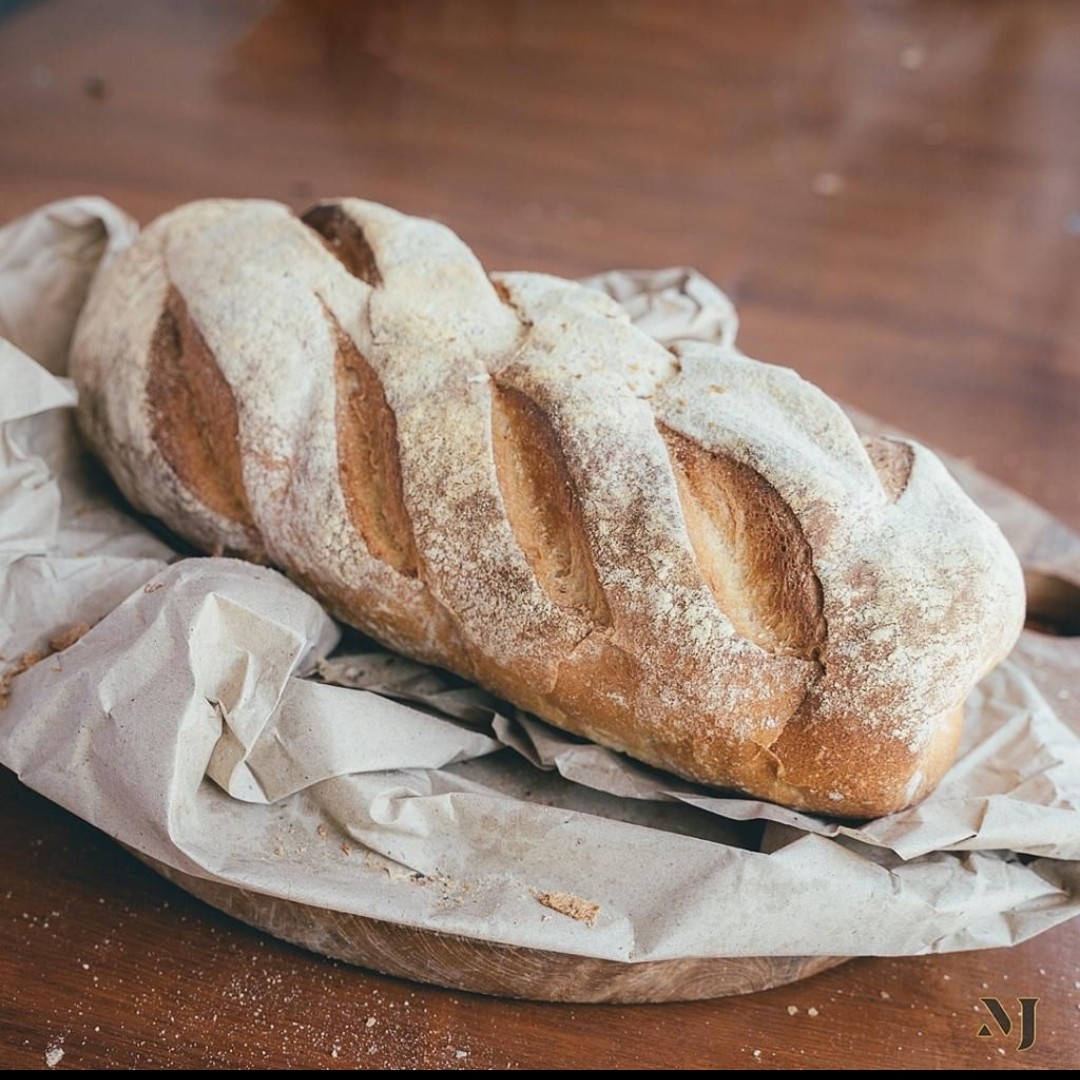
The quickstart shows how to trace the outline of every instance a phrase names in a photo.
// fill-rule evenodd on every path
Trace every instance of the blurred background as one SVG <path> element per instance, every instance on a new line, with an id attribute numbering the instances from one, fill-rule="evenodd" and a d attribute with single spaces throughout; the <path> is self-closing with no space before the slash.
<path id="1" fill-rule="evenodd" d="M 744 351 L 798 369 L 825 389 L 1005 480 L 1080 527 L 1080 485 L 1072 478 L 1080 450 L 1080 5 L 1068 0 L 758 0 L 412 0 L 0 0 L 0 219 L 8 219 L 48 200 L 79 193 L 104 194 L 144 221 L 180 202 L 202 196 L 266 196 L 301 207 L 322 196 L 355 194 L 443 220 L 463 236 L 491 268 L 538 269 L 574 277 L 613 267 L 695 266 L 729 292 L 742 314 Z"/>

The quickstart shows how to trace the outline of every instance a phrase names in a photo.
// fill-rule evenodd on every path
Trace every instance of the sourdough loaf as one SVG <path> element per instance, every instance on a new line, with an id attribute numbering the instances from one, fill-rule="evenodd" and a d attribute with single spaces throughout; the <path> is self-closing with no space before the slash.
<path id="1" fill-rule="evenodd" d="M 1018 562 L 995 525 L 965 496 L 933 454 L 905 440 L 860 437 L 838 406 L 791 371 L 702 343 L 666 349 L 636 329 L 607 296 L 562 279 L 530 273 L 489 274 L 448 228 L 367 202 L 344 200 L 320 204 L 303 217 L 266 201 L 207 201 L 184 206 L 158 220 L 99 274 L 75 334 L 72 359 L 82 430 L 129 500 L 204 550 L 270 562 L 312 592 L 334 615 L 402 653 L 458 672 L 554 724 L 682 776 L 798 807 L 852 817 L 877 816 L 908 805 L 928 792 L 953 760 L 965 695 L 1014 643 L 1024 614 Z"/>

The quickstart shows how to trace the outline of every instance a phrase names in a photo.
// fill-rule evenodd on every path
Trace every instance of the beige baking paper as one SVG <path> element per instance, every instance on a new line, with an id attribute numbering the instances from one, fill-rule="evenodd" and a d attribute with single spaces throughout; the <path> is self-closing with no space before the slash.
<path id="1" fill-rule="evenodd" d="M 322 907 L 516 945 L 631 961 L 685 957 L 902 954 L 1008 945 L 1028 938 L 1080 912 L 1080 731 L 1038 689 L 1030 654 L 1021 649 L 975 690 L 960 760 L 933 796 L 912 810 L 855 828 L 757 801 L 717 795 L 566 735 L 444 674 L 346 639 L 315 602 L 272 570 L 224 559 L 180 557 L 120 507 L 118 496 L 82 452 L 72 421 L 73 388 L 63 376 L 70 333 L 96 265 L 136 234 L 130 218 L 99 198 L 50 205 L 0 231 L 0 566 L 0 668 L 9 697 L 0 713 L 0 759 L 32 787 L 143 854 L 190 874 Z M 728 298 L 693 271 L 608 274 L 589 283 L 614 295 L 641 327 L 665 343 L 694 338 L 734 349 L 737 320 Z M 566 893 L 597 905 L 595 920 L 576 920 L 539 903 L 539 894 Z"/>

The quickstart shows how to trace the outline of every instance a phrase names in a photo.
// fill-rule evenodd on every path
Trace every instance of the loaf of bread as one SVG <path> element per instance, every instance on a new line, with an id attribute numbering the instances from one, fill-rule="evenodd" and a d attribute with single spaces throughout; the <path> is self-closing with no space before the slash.
<path id="1" fill-rule="evenodd" d="M 1017 560 L 994 524 L 966 497 L 932 453 L 906 440 L 860 437 L 837 405 L 790 370 L 756 362 L 730 349 L 691 343 L 668 350 L 636 329 L 607 296 L 565 280 L 532 273 L 487 274 L 466 245 L 444 226 L 355 199 L 320 204 L 301 218 L 271 201 L 219 201 L 190 204 L 160 218 L 98 275 L 75 334 L 72 359 L 82 431 L 129 500 L 205 551 L 265 561 L 288 573 L 339 618 L 404 654 L 455 671 L 562 728 L 696 781 L 842 817 L 873 817 L 907 806 L 930 791 L 954 758 L 964 700 L 976 681 L 1009 650 L 1023 621 L 1023 586 Z"/>

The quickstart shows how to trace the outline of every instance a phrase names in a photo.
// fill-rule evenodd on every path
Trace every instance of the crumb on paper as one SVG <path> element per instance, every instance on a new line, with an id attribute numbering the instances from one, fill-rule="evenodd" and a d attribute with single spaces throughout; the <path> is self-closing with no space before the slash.
<path id="1" fill-rule="evenodd" d="M 73 644 L 89 631 L 90 627 L 85 623 L 79 623 L 49 640 L 49 647 L 52 652 L 62 652 Z"/>
<path id="2" fill-rule="evenodd" d="M 10 692 L 10 684 L 13 679 L 38 663 L 46 654 L 40 651 L 34 650 L 25 654 L 0 676 L 0 709 L 6 708 Z"/>
<path id="3" fill-rule="evenodd" d="M 571 894 L 563 892 L 535 892 L 531 893 L 539 903 L 548 908 L 585 924 L 591 928 L 595 926 L 597 917 L 600 910 L 600 905 Z"/>
<path id="4" fill-rule="evenodd" d="M 406 882 L 426 884 L 431 880 L 417 871 L 385 857 L 374 851 L 368 850 L 364 855 L 364 863 L 366 867 L 377 870 L 382 870 L 391 882 Z"/>
<path id="5" fill-rule="evenodd" d="M 10 685 L 13 679 L 52 654 L 62 652 L 81 638 L 91 628 L 85 623 L 79 623 L 51 638 L 46 649 L 32 650 L 25 654 L 0 675 L 0 710 L 7 706 L 10 693 Z"/>
<path id="6" fill-rule="evenodd" d="M 364 852 L 364 863 L 366 867 L 384 872 L 391 883 L 406 883 L 415 887 L 431 888 L 438 893 L 438 900 L 448 904 L 459 905 L 465 902 L 467 895 L 473 892 L 475 887 L 472 881 L 461 881 L 437 872 L 426 874 L 399 863 L 372 850 Z"/>

